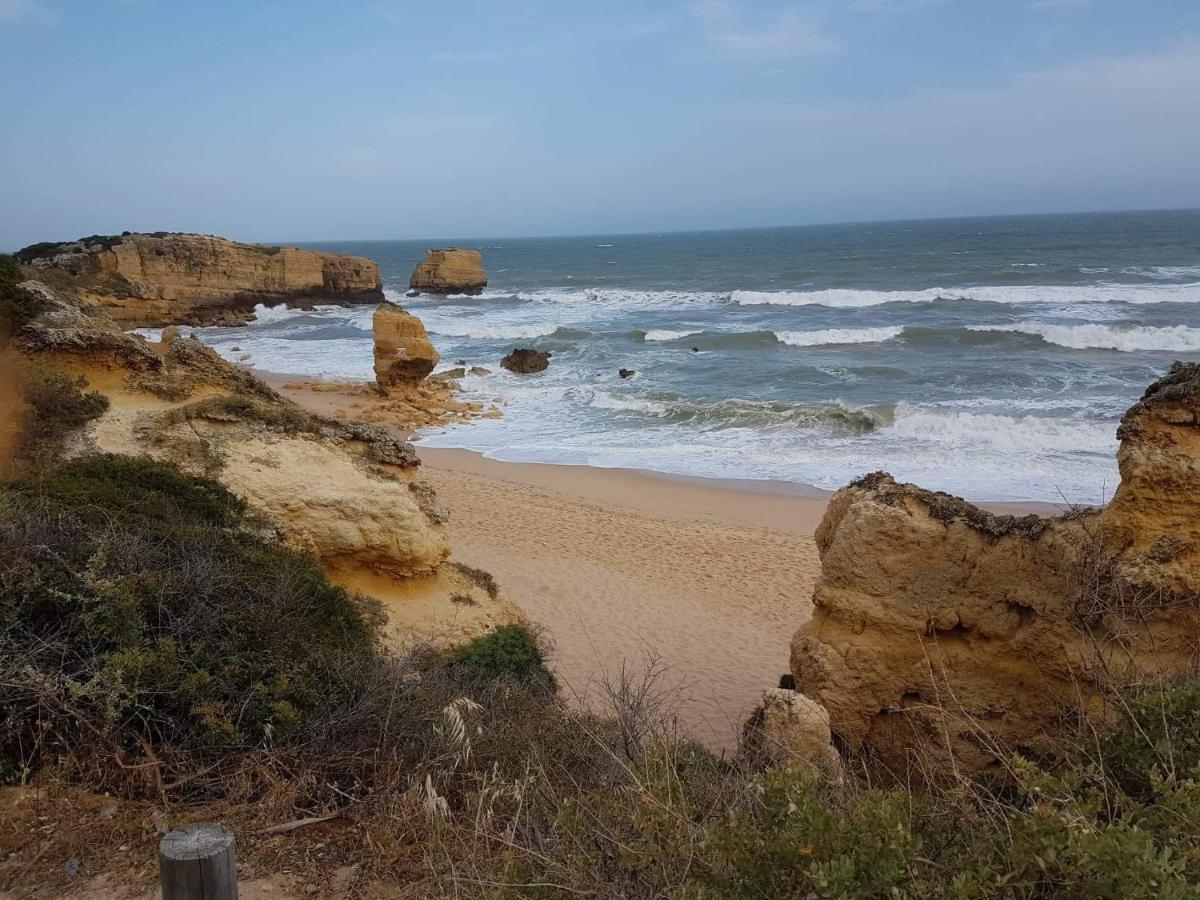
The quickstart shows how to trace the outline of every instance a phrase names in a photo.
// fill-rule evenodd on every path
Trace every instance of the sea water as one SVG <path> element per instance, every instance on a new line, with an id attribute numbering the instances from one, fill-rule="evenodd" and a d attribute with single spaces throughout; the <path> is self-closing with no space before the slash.
<path id="1" fill-rule="evenodd" d="M 789 481 L 831 489 L 872 470 L 976 499 L 1027 499 L 1076 503 L 1105 503 L 1117 484 L 1115 431 L 1122 412 L 1176 360 L 1200 359 L 1200 210 L 896 222 L 712 232 L 517 239 L 342 242 L 308 246 L 369 257 L 379 262 L 387 295 L 422 318 L 446 366 L 461 359 L 495 373 L 461 380 L 468 398 L 502 406 L 505 417 L 425 430 L 418 439 L 428 446 L 472 448 L 494 459 L 641 468 L 676 474 Z M 196 329 L 219 352 L 265 370 L 341 379 L 372 377 L 371 308 L 299 310 L 263 307 L 250 327 Z M 480 249 L 490 282 L 483 296 L 405 297 L 408 275 L 427 248 L 446 244 Z M 499 368 L 500 357 L 518 345 L 553 351 L 548 372 L 517 376 Z"/>

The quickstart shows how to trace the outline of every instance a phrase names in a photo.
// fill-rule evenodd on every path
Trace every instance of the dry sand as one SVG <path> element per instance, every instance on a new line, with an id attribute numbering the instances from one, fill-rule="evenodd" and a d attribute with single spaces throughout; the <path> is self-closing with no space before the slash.
<path id="1" fill-rule="evenodd" d="M 586 696 L 606 673 L 614 676 L 625 662 L 638 669 L 655 658 L 668 668 L 666 680 L 679 686 L 679 719 L 690 734 L 714 745 L 730 747 L 750 709 L 787 668 L 790 636 L 811 613 L 810 594 L 820 566 L 812 535 L 826 505 L 823 497 L 785 496 L 657 477 L 632 471 L 494 462 L 465 451 L 419 448 L 425 465 L 424 473 L 449 511 L 454 558 L 489 570 L 535 622 L 543 626 L 555 645 L 555 668 L 570 692 Z"/>
<path id="2" fill-rule="evenodd" d="M 829 494 L 815 489 L 778 483 L 676 478 L 630 470 L 497 462 L 468 451 L 427 448 L 417 444 L 425 473 L 448 512 L 453 559 L 491 571 L 505 590 L 545 632 L 555 647 L 553 665 L 568 694 L 594 700 L 600 679 L 618 674 L 625 663 L 638 670 L 654 659 L 667 669 L 666 679 L 678 686 L 679 722 L 691 735 L 715 746 L 731 748 L 750 710 L 788 668 L 790 636 L 811 614 L 811 592 L 821 567 L 812 535 L 824 512 Z M 278 389 L 301 404 L 327 415 L 348 406 L 341 393 L 286 388 L 281 377 L 266 376 Z M 998 511 L 1028 511 L 1029 505 L 988 504 Z"/>

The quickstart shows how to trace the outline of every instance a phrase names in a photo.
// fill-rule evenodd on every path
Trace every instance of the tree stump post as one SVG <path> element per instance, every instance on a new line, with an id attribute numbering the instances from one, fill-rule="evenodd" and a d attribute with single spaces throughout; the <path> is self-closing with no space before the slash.
<path id="1" fill-rule="evenodd" d="M 234 834 L 219 824 L 196 823 L 173 830 L 162 838 L 160 844 L 160 874 L 163 900 L 238 900 Z"/>

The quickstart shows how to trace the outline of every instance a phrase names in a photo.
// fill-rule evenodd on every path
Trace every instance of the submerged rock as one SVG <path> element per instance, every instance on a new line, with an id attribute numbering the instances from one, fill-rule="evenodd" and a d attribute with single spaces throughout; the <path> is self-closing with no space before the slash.
<path id="1" fill-rule="evenodd" d="M 377 383 L 382 387 L 411 385 L 421 381 L 433 371 L 441 357 L 433 346 L 420 319 L 393 304 L 385 302 L 376 309 L 372 320 L 374 340 L 374 369 Z"/>
<path id="2" fill-rule="evenodd" d="M 539 372 L 547 369 L 552 355 L 550 352 L 540 351 L 528 348 L 517 348 L 501 360 L 501 366 L 506 369 L 515 373 L 525 374 Z"/>
<path id="3" fill-rule="evenodd" d="M 414 291 L 437 294 L 461 293 L 466 294 L 479 294 L 487 284 L 487 276 L 481 264 L 481 255 L 478 251 L 456 248 L 441 248 L 427 251 L 426 260 L 415 267 L 410 278 L 410 288 Z"/>

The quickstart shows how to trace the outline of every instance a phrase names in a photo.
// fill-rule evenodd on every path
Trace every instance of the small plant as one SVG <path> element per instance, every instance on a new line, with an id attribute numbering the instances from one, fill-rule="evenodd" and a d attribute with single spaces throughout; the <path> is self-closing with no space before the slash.
<path id="1" fill-rule="evenodd" d="M 503 625 L 486 635 L 476 639 L 456 652 L 453 660 L 454 666 L 474 681 L 484 683 L 506 680 L 543 687 L 551 690 L 555 689 L 555 679 L 546 665 L 543 653 L 536 637 L 528 628 L 520 625 Z"/>
<path id="2" fill-rule="evenodd" d="M 34 318 L 44 308 L 44 300 L 37 294 L 19 287 L 24 277 L 18 260 L 13 256 L 0 253 L 0 343 L 6 341 L 19 329 Z"/>
<path id="3" fill-rule="evenodd" d="M 68 435 L 104 413 L 109 407 L 109 400 L 101 393 L 85 390 L 86 382 L 81 378 L 75 379 L 51 369 L 38 367 L 24 367 L 20 373 L 21 392 L 28 410 L 23 423 L 18 457 L 28 460 L 46 461 L 57 454 Z"/>

